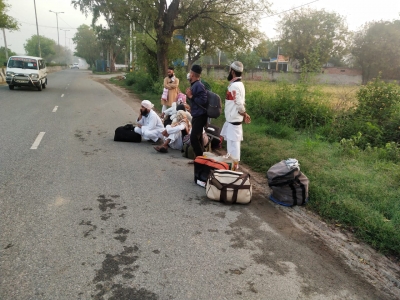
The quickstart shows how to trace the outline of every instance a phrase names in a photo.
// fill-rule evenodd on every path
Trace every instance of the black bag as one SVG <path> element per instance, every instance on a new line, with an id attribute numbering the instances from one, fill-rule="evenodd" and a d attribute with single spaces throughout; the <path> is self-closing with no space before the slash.
<path id="1" fill-rule="evenodd" d="M 127 124 L 127 125 L 119 127 L 115 130 L 114 141 L 128 142 L 139 143 L 141 142 L 141 135 L 135 132 L 134 129 L 135 127 L 131 124 Z"/>
<path id="2" fill-rule="evenodd" d="M 205 131 L 211 142 L 211 149 L 220 149 L 222 146 L 222 140 L 220 135 L 220 131 L 221 131 L 219 127 L 209 124 L 207 124 L 207 126 L 205 129 Z"/>
<path id="3" fill-rule="evenodd" d="M 217 118 L 221 115 L 222 109 L 222 103 L 221 99 L 218 94 L 216 94 L 210 91 L 211 90 L 206 90 L 207 96 L 207 101 L 204 106 L 197 104 L 199 106 L 206 111 L 208 117 L 211 118 Z"/>
<path id="4" fill-rule="evenodd" d="M 207 91 L 207 116 L 210 118 L 217 118 L 221 115 L 222 109 L 222 102 L 220 96 L 208 90 Z"/>
<path id="5" fill-rule="evenodd" d="M 308 189 L 309 181 L 307 177 L 300 171 L 299 167 L 294 167 L 293 169 L 289 169 L 285 161 L 284 160 L 272 166 L 267 172 L 268 184 L 272 190 L 272 194 L 270 195 L 270 199 L 276 203 L 285 206 L 303 205 L 307 203 L 308 199 Z"/>
<path id="6" fill-rule="evenodd" d="M 210 171 L 216 169 L 229 170 L 229 166 L 227 163 L 223 162 L 215 161 L 214 159 L 201 156 L 197 156 L 194 161 L 194 182 L 199 185 L 203 187 L 205 187 Z"/>

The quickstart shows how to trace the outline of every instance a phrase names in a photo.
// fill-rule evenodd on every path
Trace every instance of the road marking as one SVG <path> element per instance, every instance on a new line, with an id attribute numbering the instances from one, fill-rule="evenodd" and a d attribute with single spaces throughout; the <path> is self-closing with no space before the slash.
<path id="1" fill-rule="evenodd" d="M 52 112 L 56 112 L 58 108 L 58 106 L 55 106 Z"/>
<path id="2" fill-rule="evenodd" d="M 62 94 L 61 97 L 64 97 L 64 94 Z"/>
<path id="3" fill-rule="evenodd" d="M 31 148 L 29 149 L 37 149 L 45 133 L 46 132 L 40 132 L 33 144 Z"/>

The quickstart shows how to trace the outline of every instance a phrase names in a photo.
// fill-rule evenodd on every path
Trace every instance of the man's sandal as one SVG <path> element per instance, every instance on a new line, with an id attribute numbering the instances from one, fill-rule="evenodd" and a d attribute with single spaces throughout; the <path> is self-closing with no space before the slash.
<path id="1" fill-rule="evenodd" d="M 164 147 L 158 146 L 154 147 L 154 149 L 158 152 L 163 153 L 167 153 L 168 151 L 168 149 Z"/>

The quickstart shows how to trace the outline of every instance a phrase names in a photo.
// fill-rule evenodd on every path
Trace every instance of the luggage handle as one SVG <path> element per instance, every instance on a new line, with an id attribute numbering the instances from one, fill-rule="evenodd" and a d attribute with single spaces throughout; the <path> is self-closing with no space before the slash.
<path id="1" fill-rule="evenodd" d="M 224 204 L 231 203 L 233 204 L 237 202 L 237 197 L 239 188 L 240 189 L 248 189 L 252 186 L 250 185 L 244 185 L 245 181 L 250 177 L 250 174 L 243 174 L 241 175 L 234 181 L 232 183 L 226 184 L 220 182 L 215 178 L 214 174 L 214 170 L 211 170 L 210 175 L 210 183 L 215 186 L 215 187 L 221 191 L 220 196 L 220 201 L 224 203 Z M 232 202 L 227 201 L 227 189 L 232 187 L 233 191 Z M 240 180 L 242 180 L 242 182 L 238 185 L 233 184 Z"/>

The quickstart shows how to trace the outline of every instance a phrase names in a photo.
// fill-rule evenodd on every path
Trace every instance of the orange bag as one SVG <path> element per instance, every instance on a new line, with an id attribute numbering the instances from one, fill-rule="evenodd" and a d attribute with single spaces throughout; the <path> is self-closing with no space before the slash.
<path id="1" fill-rule="evenodd" d="M 214 159 L 201 156 L 198 156 L 194 161 L 194 182 L 199 185 L 203 187 L 205 187 L 210 171 L 213 170 L 217 169 L 224 170 L 228 170 L 230 169 L 228 164 L 224 162 L 215 161 Z"/>

